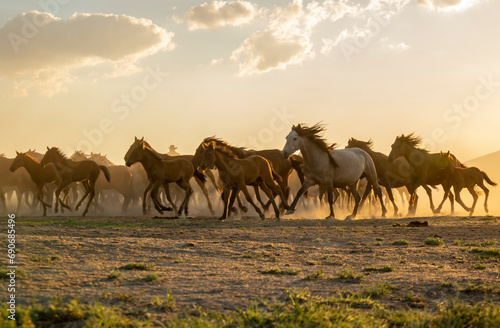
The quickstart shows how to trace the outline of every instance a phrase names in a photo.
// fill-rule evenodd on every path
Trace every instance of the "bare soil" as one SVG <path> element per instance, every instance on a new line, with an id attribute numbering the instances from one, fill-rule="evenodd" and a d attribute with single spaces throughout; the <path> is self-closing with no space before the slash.
<path id="1" fill-rule="evenodd" d="M 167 316 L 200 306 L 207 310 L 216 309 L 222 312 L 246 307 L 257 299 L 281 299 L 287 290 L 308 290 L 312 295 L 331 296 L 347 290 L 358 292 L 374 284 L 387 281 L 397 288 L 380 300 L 388 308 L 426 308 L 432 312 L 438 304 L 455 297 L 470 304 L 486 299 L 500 303 L 500 256 L 481 257 L 473 249 L 500 248 L 500 220 L 495 217 L 436 217 L 393 219 L 374 219 L 350 221 L 333 221 L 300 219 L 275 221 L 246 218 L 222 222 L 209 217 L 177 219 L 118 217 L 70 218 L 66 217 L 17 217 L 17 261 L 28 277 L 18 282 L 17 301 L 22 304 L 31 304 L 34 298 L 44 305 L 57 294 L 64 300 L 75 298 L 82 303 L 97 301 L 107 304 L 126 304 L 132 308 L 139 308 L 156 297 L 164 298 L 169 290 L 176 301 L 176 309 L 167 314 L 151 314 L 156 317 Z M 151 270 L 123 270 L 123 266 L 130 262 L 156 264 Z M 336 273 L 347 268 L 363 275 L 362 279 L 340 279 Z M 298 275 L 262 273 L 272 268 L 300 270 Z M 430 237 L 438 237 L 443 240 L 445 246 L 428 246 L 423 241 Z M 428 227 L 404 227 L 411 221 L 428 221 Z M 364 269 L 392 266 L 393 272 L 368 271 Z M 149 273 L 157 274 L 159 280 L 148 282 L 143 278 Z M 112 270 L 119 270 L 123 275 L 117 279 L 109 279 Z M 324 272 L 318 279 L 304 279 L 319 270 Z M 398 246 L 390 243 L 402 239 L 408 240 L 408 245 Z M 5 287 L 0 290 L 1 298 L 5 300 L 8 294 Z M 486 241 L 497 245 L 474 246 Z"/>

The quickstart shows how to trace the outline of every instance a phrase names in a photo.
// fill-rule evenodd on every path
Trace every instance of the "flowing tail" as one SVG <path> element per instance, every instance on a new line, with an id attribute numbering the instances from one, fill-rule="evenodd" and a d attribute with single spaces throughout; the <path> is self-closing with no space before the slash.
<path id="1" fill-rule="evenodd" d="M 488 177 L 488 175 L 484 172 L 482 172 L 483 177 L 487 183 L 493 186 L 495 186 L 498 184 L 494 182 Z"/>
<path id="2" fill-rule="evenodd" d="M 102 165 L 99 165 L 99 167 L 102 171 L 103 172 L 105 177 L 108 182 L 110 182 L 111 179 L 110 174 L 110 173 L 107 167 Z"/>
<path id="3" fill-rule="evenodd" d="M 204 184 L 206 183 L 206 176 L 202 173 L 197 170 L 195 170 L 194 173 L 194 177 L 198 179 Z"/>

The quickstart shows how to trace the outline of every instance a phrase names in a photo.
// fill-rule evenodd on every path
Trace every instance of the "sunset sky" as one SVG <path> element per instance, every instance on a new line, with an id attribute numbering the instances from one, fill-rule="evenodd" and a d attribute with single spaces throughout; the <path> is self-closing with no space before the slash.
<path id="1" fill-rule="evenodd" d="M 388 153 L 395 136 L 414 131 L 423 137 L 430 151 L 450 150 L 464 161 L 500 150 L 500 20 L 500 1 L 468 0 L 426 0 L 224 1 L 100 1 L 41 0 L 37 1 L 4 1 L 0 6 L 0 108 L 2 115 L 0 151 L 10 157 L 31 147 L 43 152 L 46 146 L 58 146 L 68 153 L 77 149 L 105 153 L 117 164 L 123 164 L 123 156 L 135 136 L 144 137 L 159 151 L 167 152 L 169 144 L 175 144 L 179 153 L 192 153 L 204 137 L 216 135 L 234 144 L 254 148 L 282 148 L 291 125 L 300 122 L 312 124 L 322 120 L 327 126 L 327 140 L 344 145 L 350 137 L 373 139 L 377 150 Z"/>

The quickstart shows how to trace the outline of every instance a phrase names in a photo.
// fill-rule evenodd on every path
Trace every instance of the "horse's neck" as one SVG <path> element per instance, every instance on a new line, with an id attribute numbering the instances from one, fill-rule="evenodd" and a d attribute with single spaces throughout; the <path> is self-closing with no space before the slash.
<path id="1" fill-rule="evenodd" d="M 41 170 L 42 167 L 41 167 L 40 163 L 31 158 L 25 157 L 25 159 L 23 165 L 28 172 L 32 178 L 35 177 L 40 174 Z"/>
<path id="2" fill-rule="evenodd" d="M 229 166 L 235 165 L 236 160 L 224 154 L 219 151 L 215 150 L 215 165 L 219 171 L 224 172 L 226 172 L 230 171 Z"/>
<path id="3" fill-rule="evenodd" d="M 151 172 L 155 166 L 159 165 L 161 164 L 161 160 L 154 156 L 150 151 L 146 150 L 144 150 L 144 154 L 145 154 L 139 162 L 143 165 L 144 168 L 147 172 Z"/>
<path id="4" fill-rule="evenodd" d="M 302 138 L 304 139 L 303 145 L 300 149 L 302 156 L 304 160 L 304 167 L 317 167 L 320 160 L 324 158 L 329 163 L 327 156 L 331 156 L 332 155 L 324 151 L 312 142 L 306 138 Z"/>

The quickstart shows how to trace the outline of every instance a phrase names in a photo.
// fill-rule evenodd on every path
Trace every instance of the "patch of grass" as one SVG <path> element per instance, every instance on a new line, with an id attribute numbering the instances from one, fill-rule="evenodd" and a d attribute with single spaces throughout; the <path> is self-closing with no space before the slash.
<path id="1" fill-rule="evenodd" d="M 484 270 L 488 267 L 487 266 L 481 263 L 478 263 L 471 266 L 471 268 L 475 270 Z"/>
<path id="2" fill-rule="evenodd" d="M 0 279 L 10 279 L 10 277 L 9 275 L 11 271 L 11 269 L 7 269 L 6 267 L 0 267 Z M 16 279 L 25 279 L 27 278 L 27 274 L 25 272 L 23 268 L 16 268 L 15 271 Z"/>
<path id="3" fill-rule="evenodd" d="M 308 260 L 307 262 L 306 260 L 306 264 L 310 266 L 313 266 L 317 264 L 317 261 L 312 260 Z"/>
<path id="4" fill-rule="evenodd" d="M 385 239 L 381 237 L 375 237 L 374 240 L 377 241 L 384 241 Z"/>
<path id="5" fill-rule="evenodd" d="M 346 279 L 357 280 L 361 280 L 364 278 L 364 274 L 360 274 L 353 270 L 346 268 L 336 273 L 339 279 Z"/>
<path id="6" fill-rule="evenodd" d="M 379 268 L 375 267 L 369 267 L 363 268 L 362 272 L 363 271 L 368 272 L 391 272 L 395 271 L 394 267 L 393 267 L 390 265 L 384 265 L 384 266 Z"/>
<path id="7" fill-rule="evenodd" d="M 402 300 L 408 302 L 421 302 L 425 301 L 425 297 L 421 296 L 415 296 L 410 293 L 409 293 L 403 297 Z"/>
<path id="8" fill-rule="evenodd" d="M 375 242 L 371 245 L 374 246 L 381 246 L 383 245 L 379 242 Z"/>
<path id="9" fill-rule="evenodd" d="M 312 280 L 322 278 L 324 273 L 322 269 L 320 269 L 311 274 L 304 277 L 305 280 Z"/>
<path id="10" fill-rule="evenodd" d="M 341 234 L 344 234 L 345 233 L 345 229 L 338 227 L 334 230 L 337 232 Z"/>
<path id="11" fill-rule="evenodd" d="M 348 243 L 346 244 L 351 245 L 359 245 L 359 242 L 355 241 L 348 241 Z"/>
<path id="12" fill-rule="evenodd" d="M 465 288 L 461 288 L 459 292 L 467 293 L 488 294 L 494 293 L 498 291 L 500 288 L 497 284 L 492 284 L 488 285 L 484 284 L 476 284 L 468 282 Z"/>
<path id="13" fill-rule="evenodd" d="M 380 298 L 384 295 L 389 294 L 391 291 L 396 289 L 397 288 L 390 283 L 386 281 L 382 282 L 379 282 L 371 286 L 365 287 L 363 290 L 363 294 L 370 297 Z"/>
<path id="14" fill-rule="evenodd" d="M 184 261 L 182 258 L 176 258 L 171 262 L 176 263 L 185 263 L 185 259 Z"/>
<path id="15" fill-rule="evenodd" d="M 175 299 L 172 295 L 171 291 L 167 289 L 167 293 L 166 298 L 160 298 L 156 295 L 153 299 L 152 304 L 153 305 L 163 310 L 174 310 L 176 304 Z"/>
<path id="16" fill-rule="evenodd" d="M 426 239 L 425 238 L 424 242 L 426 245 L 433 246 L 443 246 L 444 244 L 444 243 L 440 238 L 436 237 L 430 237 Z"/>
<path id="17" fill-rule="evenodd" d="M 148 263 L 150 264 L 145 263 L 141 263 L 131 262 L 121 267 L 121 269 L 128 270 L 148 270 L 153 269 L 157 266 L 153 263 Z"/>
<path id="18" fill-rule="evenodd" d="M 108 279 L 113 280 L 118 279 L 122 277 L 122 272 L 117 270 L 113 270 L 109 272 Z"/>
<path id="19" fill-rule="evenodd" d="M 475 248 L 470 251 L 473 253 L 477 253 L 483 256 L 489 257 L 493 256 L 496 257 L 500 257 L 500 248 Z"/>
<path id="20" fill-rule="evenodd" d="M 246 252 L 240 256 L 243 258 L 247 258 L 249 259 L 254 257 L 252 253 L 248 252 Z"/>
<path id="21" fill-rule="evenodd" d="M 496 244 L 496 241 L 492 240 L 483 240 L 485 241 L 481 242 L 480 246 L 484 247 L 488 246 L 492 246 Z"/>
<path id="22" fill-rule="evenodd" d="M 312 240 L 314 242 L 321 242 L 324 240 L 322 238 L 318 237 Z"/>
<path id="23" fill-rule="evenodd" d="M 263 270 L 259 270 L 260 273 L 265 274 L 285 275 L 296 275 L 300 274 L 301 270 L 299 270 L 288 268 L 284 270 L 283 270 L 279 268 L 275 267 L 276 268 L 272 268 Z"/>
<path id="24" fill-rule="evenodd" d="M 460 239 L 455 240 L 452 242 L 456 245 L 460 246 L 464 246 L 465 243 L 463 239 L 462 238 Z"/>
<path id="25" fill-rule="evenodd" d="M 404 239 L 399 239 L 401 240 L 396 240 L 390 243 L 393 245 L 398 246 L 410 245 L 408 241 Z"/>
<path id="26" fill-rule="evenodd" d="M 145 280 L 149 282 L 153 282 L 158 280 L 159 279 L 158 275 L 157 275 L 154 273 L 150 273 L 148 274 L 144 277 L 144 281 Z"/>

